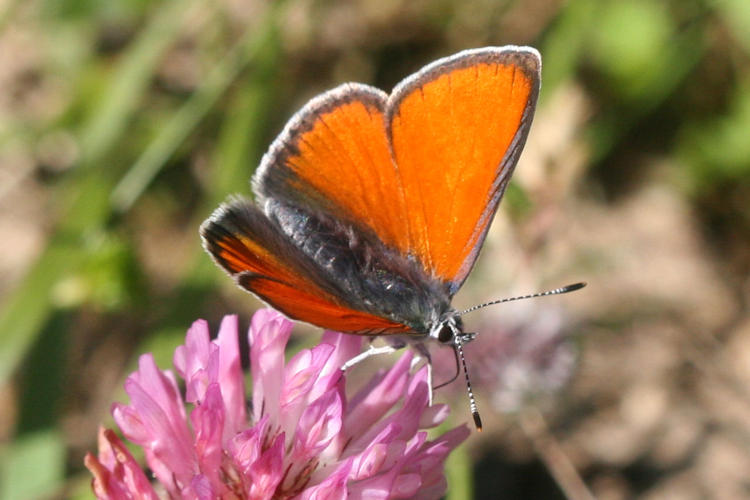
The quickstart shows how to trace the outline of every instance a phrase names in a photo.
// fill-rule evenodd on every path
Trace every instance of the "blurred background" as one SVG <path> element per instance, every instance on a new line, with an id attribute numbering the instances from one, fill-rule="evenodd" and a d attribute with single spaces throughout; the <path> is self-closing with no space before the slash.
<path id="1" fill-rule="evenodd" d="M 90 498 L 88 473 L 81 466 L 84 452 L 94 450 L 97 425 L 113 426 L 108 409 L 113 400 L 125 401 L 122 383 L 138 354 L 153 350 L 162 367 L 170 366 L 172 352 L 194 319 L 204 317 L 216 328 L 223 314 L 238 313 L 245 328 L 259 302 L 236 288 L 201 250 L 197 226 L 229 193 L 249 194 L 248 180 L 265 149 L 295 110 L 316 94 L 348 80 L 370 83 L 388 91 L 402 78 L 438 57 L 485 45 L 524 44 L 540 49 L 544 63 L 541 99 L 526 148 L 475 272 L 455 300 L 458 307 L 584 280 L 590 286 L 573 294 L 489 308 L 466 317 L 467 327 L 481 334 L 468 352 L 486 431 L 473 435 L 450 460 L 448 498 L 681 498 L 750 499 L 750 281 L 750 4 L 745 0 L 626 0 L 434 1 L 418 0 L 288 1 L 0 0 L 0 498 Z M 451 403 L 453 424 L 471 420 L 460 380 L 436 396 Z M 298 346 L 316 343 L 320 332 L 301 326 Z M 450 376 L 453 358 L 437 358 Z"/>

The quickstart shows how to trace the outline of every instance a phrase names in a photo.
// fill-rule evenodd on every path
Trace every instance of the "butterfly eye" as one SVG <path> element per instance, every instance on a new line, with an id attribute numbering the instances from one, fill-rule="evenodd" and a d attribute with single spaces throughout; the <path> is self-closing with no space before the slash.
<path id="1" fill-rule="evenodd" d="M 450 343 L 454 339 L 454 335 L 453 331 L 447 324 L 443 324 L 440 328 L 438 335 L 438 341 L 442 343 Z"/>

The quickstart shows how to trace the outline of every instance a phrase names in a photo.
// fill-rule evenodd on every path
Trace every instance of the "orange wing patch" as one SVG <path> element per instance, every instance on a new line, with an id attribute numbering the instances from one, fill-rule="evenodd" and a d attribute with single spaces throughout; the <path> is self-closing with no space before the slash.
<path id="1" fill-rule="evenodd" d="M 394 91 L 390 128 L 393 152 L 402 182 L 412 250 L 435 276 L 459 286 L 470 270 L 527 134 L 539 86 L 538 59 L 531 53 L 504 54 L 496 52 L 473 58 L 469 57 L 447 62 L 441 67 L 429 67 Z"/>

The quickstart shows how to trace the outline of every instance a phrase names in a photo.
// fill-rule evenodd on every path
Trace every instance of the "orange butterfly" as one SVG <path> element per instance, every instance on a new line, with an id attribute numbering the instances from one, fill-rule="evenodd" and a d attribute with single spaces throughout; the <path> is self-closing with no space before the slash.
<path id="1" fill-rule="evenodd" d="M 436 61 L 400 82 L 390 95 L 364 84 L 346 83 L 311 100 L 291 120 L 269 149 L 252 181 L 255 202 L 235 198 L 217 209 L 200 229 L 206 250 L 240 285 L 291 318 L 341 332 L 388 337 L 394 345 L 415 344 L 426 354 L 421 342 L 431 338 L 460 350 L 475 335 L 463 333 L 460 313 L 451 307 L 451 300 L 471 270 L 528 135 L 539 93 L 541 58 L 534 48 L 509 46 L 468 50 Z M 472 410 L 477 426 L 481 427 L 471 391 Z"/>

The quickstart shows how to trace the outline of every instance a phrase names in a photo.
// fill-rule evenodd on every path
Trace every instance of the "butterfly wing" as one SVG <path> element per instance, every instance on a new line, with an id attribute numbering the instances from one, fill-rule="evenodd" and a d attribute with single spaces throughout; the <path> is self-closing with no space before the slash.
<path id="1" fill-rule="evenodd" d="M 389 138 L 402 189 L 404 217 L 408 224 L 411 252 L 437 277 L 450 284 L 451 295 L 458 290 L 473 266 L 496 209 L 518 160 L 532 121 L 540 84 L 541 58 L 534 49 L 514 47 L 498 48 L 491 47 L 462 52 L 429 65 L 397 86 L 389 99 L 386 116 Z"/>
<path id="2" fill-rule="evenodd" d="M 272 145 L 253 179 L 257 207 L 235 203 L 219 210 L 204 226 L 204 242 L 210 254 L 243 286 L 293 318 L 341 331 L 364 333 L 426 333 L 426 327 L 450 308 L 450 301 L 471 268 L 528 133 L 539 87 L 539 55 L 532 49 L 490 48 L 466 52 L 435 62 L 398 85 L 391 96 L 367 85 L 345 84 L 312 100 L 295 115 Z"/>
<path id="3" fill-rule="evenodd" d="M 213 256 L 214 260 L 232 276 L 240 286 L 253 292 L 272 306 L 290 317 L 334 330 L 373 334 L 403 333 L 405 326 L 382 317 L 351 309 L 343 298 L 344 294 L 312 265 L 309 260 L 292 241 L 285 237 L 283 231 L 255 205 L 244 200 L 236 199 L 220 207 L 201 227 L 201 234 L 206 250 Z"/>

